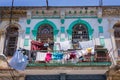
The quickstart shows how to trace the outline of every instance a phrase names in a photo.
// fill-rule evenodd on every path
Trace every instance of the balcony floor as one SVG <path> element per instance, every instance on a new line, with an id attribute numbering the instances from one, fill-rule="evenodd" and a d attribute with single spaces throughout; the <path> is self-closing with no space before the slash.
<path id="1" fill-rule="evenodd" d="M 26 66 L 31 67 L 62 67 L 60 66 L 65 67 L 75 67 L 73 66 L 78 67 L 79 67 L 82 66 L 80 67 L 84 66 L 88 66 L 86 67 L 92 66 L 90 67 L 95 66 L 99 66 L 97 67 L 102 66 L 110 66 L 111 64 L 111 62 L 81 62 L 77 63 L 64 63 L 66 64 L 58 63 L 30 63 Z"/>

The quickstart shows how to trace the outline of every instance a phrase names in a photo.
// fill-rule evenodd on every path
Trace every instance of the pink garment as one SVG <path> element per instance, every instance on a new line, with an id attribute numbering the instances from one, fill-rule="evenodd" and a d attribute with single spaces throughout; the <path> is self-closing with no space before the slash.
<path id="1" fill-rule="evenodd" d="M 46 56 L 45 61 L 48 62 L 51 60 L 52 60 L 52 54 L 49 52 L 47 52 Z"/>

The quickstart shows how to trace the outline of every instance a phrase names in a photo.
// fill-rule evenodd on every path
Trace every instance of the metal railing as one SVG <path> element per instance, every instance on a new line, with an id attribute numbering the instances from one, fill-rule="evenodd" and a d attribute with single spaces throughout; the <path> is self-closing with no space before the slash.
<path id="1" fill-rule="evenodd" d="M 109 56 L 106 56 L 96 57 L 95 53 L 94 55 L 84 56 L 78 57 L 74 57 L 70 59 L 71 58 L 63 59 L 65 58 L 59 59 L 55 59 L 57 60 L 52 59 L 48 62 L 44 61 L 36 61 L 36 58 L 35 58 L 37 54 L 35 52 L 37 51 L 32 51 L 31 55 L 30 53 L 29 56 L 30 56 L 29 61 L 28 67 L 33 66 L 33 67 L 38 66 L 42 66 L 40 67 L 44 66 L 42 67 L 47 66 L 110 66 L 111 64 L 111 60 Z M 63 57 L 66 53 L 66 52 L 62 54 L 64 54 Z M 66 54 L 70 54 L 72 53 L 68 53 Z M 63 50 L 62 52 L 64 52 Z M 31 56 L 32 53 L 32 57 Z"/>

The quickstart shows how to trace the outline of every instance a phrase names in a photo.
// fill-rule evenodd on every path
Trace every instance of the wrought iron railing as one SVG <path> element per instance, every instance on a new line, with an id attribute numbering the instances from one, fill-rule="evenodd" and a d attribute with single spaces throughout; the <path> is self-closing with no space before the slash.
<path id="1" fill-rule="evenodd" d="M 44 61 L 36 61 L 35 58 L 31 59 L 29 59 L 29 64 L 26 66 L 31 67 L 37 67 L 35 66 L 44 67 L 50 67 L 48 66 L 52 67 L 50 66 L 55 67 L 66 66 L 70 67 L 71 66 L 110 66 L 112 62 L 111 61 L 111 60 L 109 56 L 106 56 L 96 57 L 95 53 L 94 55 L 84 56 L 82 56 L 78 58 L 66 59 L 67 60 L 63 59 L 58 59 L 56 60 L 52 59 L 48 62 Z"/>

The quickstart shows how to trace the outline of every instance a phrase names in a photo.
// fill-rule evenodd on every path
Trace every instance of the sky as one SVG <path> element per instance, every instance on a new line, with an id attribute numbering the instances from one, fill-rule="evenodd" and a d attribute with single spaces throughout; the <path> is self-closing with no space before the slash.
<path id="1" fill-rule="evenodd" d="M 49 4 L 49 6 L 99 6 L 99 0 L 48 0 Z M 14 6 L 46 6 L 46 0 L 14 0 Z M 120 6 L 120 0 L 103 0 L 103 6 Z M 11 6 L 12 4 L 12 0 L 0 0 L 0 6 Z"/>

